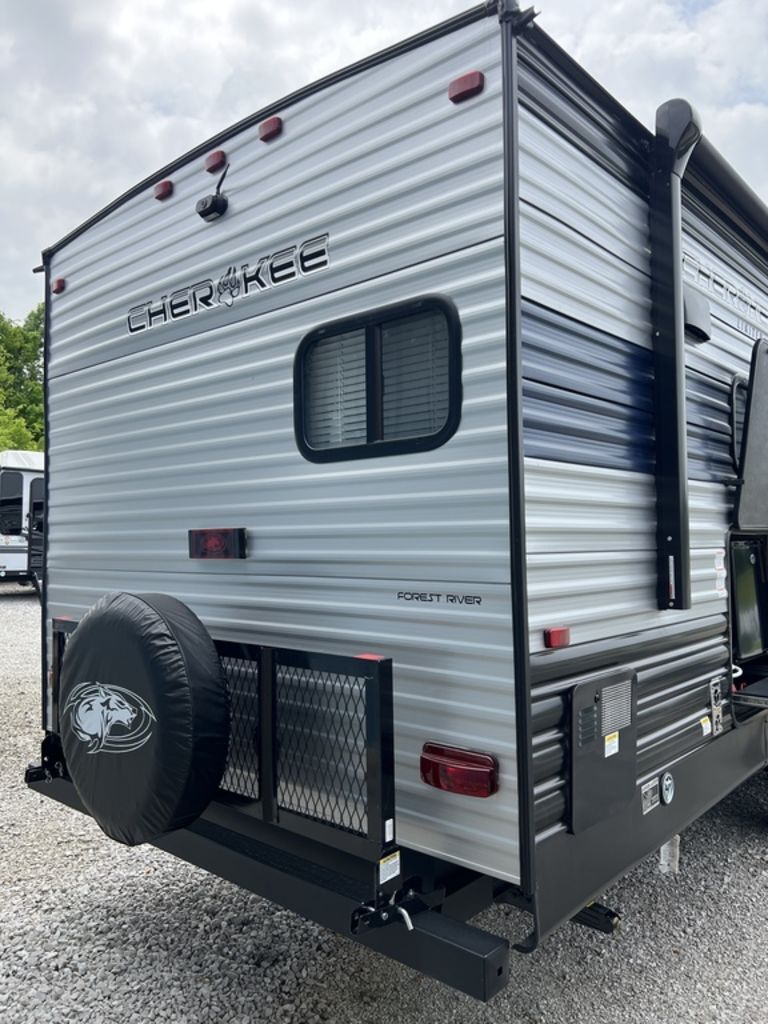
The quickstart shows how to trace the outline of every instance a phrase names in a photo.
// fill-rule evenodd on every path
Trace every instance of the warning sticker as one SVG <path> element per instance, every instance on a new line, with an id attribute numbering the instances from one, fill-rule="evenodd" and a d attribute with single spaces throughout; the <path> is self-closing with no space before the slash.
<path id="1" fill-rule="evenodd" d="M 704 736 L 708 736 L 712 734 L 712 723 L 711 719 L 708 715 L 701 718 L 700 722 L 702 730 Z"/>
<path id="2" fill-rule="evenodd" d="M 604 740 L 605 744 L 605 751 L 604 756 L 607 758 L 619 752 L 619 732 L 617 731 L 605 736 Z"/>
<path id="3" fill-rule="evenodd" d="M 396 852 L 385 857 L 379 861 L 379 884 L 383 884 L 397 877 L 400 873 L 400 851 Z"/>

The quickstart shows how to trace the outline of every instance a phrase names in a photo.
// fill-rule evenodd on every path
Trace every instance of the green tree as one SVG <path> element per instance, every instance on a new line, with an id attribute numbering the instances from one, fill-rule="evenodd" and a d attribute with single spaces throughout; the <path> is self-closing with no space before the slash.
<path id="1" fill-rule="evenodd" d="M 0 448 L 41 449 L 43 441 L 42 347 L 44 308 L 41 304 L 28 314 L 23 323 L 19 324 L 0 314 Z M 16 443 L 9 443 L 8 438 L 16 438 Z"/>

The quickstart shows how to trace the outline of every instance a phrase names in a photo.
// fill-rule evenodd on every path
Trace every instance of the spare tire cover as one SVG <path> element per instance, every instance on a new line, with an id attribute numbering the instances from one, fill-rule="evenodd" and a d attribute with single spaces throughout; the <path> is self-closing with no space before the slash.
<path id="1" fill-rule="evenodd" d="M 229 706 L 223 670 L 214 645 L 205 627 L 185 604 L 167 595 L 115 593 L 104 596 L 85 614 L 67 643 L 62 665 L 59 700 L 61 737 L 67 768 L 83 804 L 108 836 L 127 845 L 136 845 L 193 822 L 215 795 L 225 767 L 229 730 Z"/>

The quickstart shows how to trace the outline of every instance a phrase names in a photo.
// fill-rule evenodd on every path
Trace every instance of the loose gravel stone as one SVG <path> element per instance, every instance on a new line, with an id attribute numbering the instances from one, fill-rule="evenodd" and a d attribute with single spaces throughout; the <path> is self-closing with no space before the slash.
<path id="1" fill-rule="evenodd" d="M 126 849 L 105 838 L 93 821 L 25 788 L 23 770 L 38 755 L 40 736 L 39 604 L 32 592 L 0 584 L 0 912 L 0 1024 L 150 1024 L 253 1024 L 267 1020 L 286 1024 L 429 1024 L 583 1024 L 766 1024 L 768 1020 L 768 780 L 763 772 L 690 827 L 683 836 L 680 875 L 661 876 L 655 857 L 648 858 L 606 894 L 605 901 L 623 914 L 623 930 L 612 939 L 566 924 L 531 957 L 513 953 L 510 985 L 492 1004 L 480 1004 L 153 848 Z M 526 933 L 528 918 L 500 906 L 478 917 L 477 924 L 517 942 Z"/>

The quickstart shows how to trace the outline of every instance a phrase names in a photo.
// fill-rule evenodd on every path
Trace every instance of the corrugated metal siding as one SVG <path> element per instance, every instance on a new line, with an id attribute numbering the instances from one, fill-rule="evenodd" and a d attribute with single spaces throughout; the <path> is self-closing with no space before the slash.
<path id="1" fill-rule="evenodd" d="M 731 387 L 722 381 L 704 375 L 693 369 L 688 369 L 686 377 L 687 393 L 686 405 L 687 409 L 688 430 L 687 435 L 688 471 L 690 479 L 707 480 L 731 484 L 735 483 L 736 471 L 732 453 L 733 449 L 732 402 Z"/>
<path id="2" fill-rule="evenodd" d="M 366 172 L 355 162 L 359 137 L 351 133 L 344 153 L 335 157 L 338 189 L 296 188 L 314 208 L 289 207 L 298 224 L 327 225 L 339 263 L 324 275 L 321 294 L 281 291 L 282 308 L 241 307 L 240 320 L 217 311 L 183 338 L 175 327 L 148 332 L 154 348 L 133 352 L 116 327 L 117 301 L 98 306 L 98 295 L 82 293 L 53 323 L 56 374 L 51 382 L 50 614 L 79 616 L 105 589 L 168 591 L 190 605 L 218 637 L 350 654 L 372 649 L 394 658 L 398 842 L 514 881 L 519 876 L 514 697 L 509 579 L 503 249 L 501 238 L 469 246 L 481 234 L 501 234 L 501 135 L 497 51 L 491 49 L 487 26 L 470 28 L 468 41 L 441 40 L 435 46 L 429 88 L 409 79 L 409 64 L 353 88 L 346 101 L 357 122 L 369 117 L 369 142 L 385 135 L 392 103 L 384 82 L 401 76 L 418 107 L 403 121 L 399 163 L 366 178 L 367 198 L 357 206 L 370 219 L 365 251 L 342 259 L 347 177 Z M 428 293 L 441 293 L 456 303 L 463 330 L 463 402 L 460 429 L 444 447 L 428 453 L 317 465 L 300 458 L 293 435 L 293 358 L 302 336 L 320 324 Z M 425 787 L 417 777 L 420 746 L 429 739 L 493 751 L 499 758 L 502 780 L 499 794 L 486 801 L 470 801 Z M 242 524 L 248 529 L 249 558 L 227 564 L 189 562 L 185 546 L 188 527 Z M 469 63 L 487 70 L 489 92 L 461 127 L 451 124 L 446 82 Z M 132 205 L 82 238 L 75 256 L 90 260 L 139 228 Z M 443 250 L 447 255 L 381 275 L 381 267 Z M 452 207 L 450 218 L 435 212 L 442 203 L 420 202 L 419 181 Z M 420 150 L 430 142 L 426 179 L 410 160 L 407 145 Z M 381 230 L 399 235 L 399 250 L 382 261 Z M 440 593 L 441 602 L 407 601 L 398 594 Z M 446 594 L 475 595 L 475 605 L 447 604 Z M 169 259 L 161 232 L 155 237 L 158 263 Z M 103 329 L 104 347 L 91 348 L 91 338 Z M 232 241 L 241 221 L 234 210 L 229 235 Z M 476 197 L 462 206 L 462 187 Z M 329 112 L 320 104 L 315 115 L 324 122 Z M 388 207 L 390 187 L 401 205 Z M 408 210 L 409 228 L 403 232 L 402 210 Z M 330 104 L 337 118 L 347 107 Z"/>
<path id="3" fill-rule="evenodd" d="M 548 626 L 571 626 L 574 644 L 726 611 L 726 601 L 718 554 L 724 550 L 729 511 L 725 488 L 701 481 L 690 481 L 692 577 L 694 607 L 689 611 L 657 611 L 655 595 L 655 484 L 652 476 L 526 458 L 530 641 L 532 651 L 543 649 L 542 630 Z"/>
<path id="4" fill-rule="evenodd" d="M 528 302 L 524 307 L 522 320 L 523 348 L 525 453 L 529 457 L 652 473 L 654 456 L 652 409 L 652 364 L 650 351 Z"/>
<path id="5" fill-rule="evenodd" d="M 723 484 L 732 482 L 730 393 L 724 380 L 713 379 L 712 362 L 691 357 L 687 383 L 693 608 L 685 612 L 657 610 L 653 406 L 647 201 L 626 182 L 605 170 L 560 132 L 542 124 L 533 110 L 527 110 L 521 126 L 521 208 L 524 357 L 524 413 L 530 643 L 533 656 L 533 748 L 537 827 L 541 835 L 566 826 L 568 694 L 587 670 L 575 667 L 565 676 L 536 683 L 537 661 L 544 658 L 543 629 L 554 626 L 571 627 L 571 662 L 579 664 L 580 644 L 613 639 L 613 662 L 638 671 L 638 779 L 706 742 L 699 719 L 708 711 L 710 678 L 729 664 L 723 559 L 731 496 Z M 635 653 L 631 661 L 621 658 L 621 646 L 630 637 L 647 637 L 648 655 Z M 702 622 L 713 624 L 702 640 Z M 688 353 L 700 351 L 689 338 Z"/>
<path id="6" fill-rule="evenodd" d="M 712 316 L 712 337 L 710 341 L 690 343 L 686 346 L 688 366 L 728 384 L 736 373 L 748 376 L 752 349 L 756 338 L 768 335 L 768 278 L 755 258 L 748 262 L 729 239 L 729 228 L 710 215 L 704 220 L 704 213 L 684 191 L 683 248 L 684 252 L 683 271 L 684 281 L 708 299 Z"/>
<path id="7" fill-rule="evenodd" d="M 54 255 L 53 274 L 67 279 L 67 290 L 52 301 L 51 375 L 219 327 L 498 236 L 502 230 L 501 66 L 498 23 L 490 17 L 329 87 L 283 110 L 284 135 L 267 145 L 259 140 L 256 126 L 225 143 L 231 164 L 225 188 L 230 210 L 218 223 L 205 224 L 194 211 L 195 201 L 213 190 L 215 181 L 198 160 L 174 173 L 174 197 L 159 204 L 148 190 L 130 200 Z M 130 308 L 210 277 L 215 281 L 228 270 L 330 230 L 331 269 L 307 276 L 143 333 L 127 335 L 126 318 Z M 487 79 L 484 92 L 469 103 L 454 105 L 446 96 L 450 81 L 470 68 L 482 69 Z"/>

